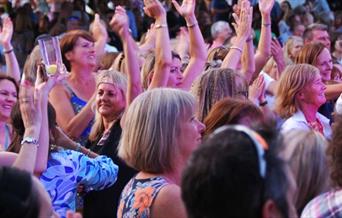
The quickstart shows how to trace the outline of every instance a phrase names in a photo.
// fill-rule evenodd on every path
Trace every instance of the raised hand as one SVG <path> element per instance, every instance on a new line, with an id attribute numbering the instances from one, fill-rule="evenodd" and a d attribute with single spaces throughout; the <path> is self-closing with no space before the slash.
<path id="1" fill-rule="evenodd" d="M 123 37 L 127 34 L 129 33 L 129 22 L 127 14 L 125 9 L 121 6 L 117 6 L 115 9 L 115 13 L 110 22 L 110 26 L 112 27 L 113 31 L 115 31 L 119 36 Z"/>
<path id="2" fill-rule="evenodd" d="M 99 14 L 95 14 L 94 20 L 91 26 L 90 30 L 92 34 L 95 39 L 96 40 L 101 37 L 105 36 L 105 37 L 107 36 L 107 32 L 106 27 L 103 21 L 101 21 Z"/>
<path id="3" fill-rule="evenodd" d="M 275 0 L 259 0 L 259 9 L 262 15 L 270 15 L 272 9 L 274 4 Z"/>
<path id="4" fill-rule="evenodd" d="M 13 33 L 13 24 L 10 18 L 9 17 L 2 19 L 3 25 L 3 26 L 1 30 L 0 31 L 0 44 L 4 46 L 9 45 L 11 42 L 12 37 Z"/>
<path id="5" fill-rule="evenodd" d="M 38 138 L 39 136 L 41 125 L 42 118 L 40 97 L 37 90 L 35 90 L 35 89 L 31 82 L 27 80 L 23 80 L 21 86 L 20 85 L 19 98 L 19 104 L 23 122 L 24 123 L 25 131 L 26 132 L 32 137 Z"/>
<path id="6" fill-rule="evenodd" d="M 176 0 L 172 0 L 172 2 L 174 6 L 178 12 L 180 14 L 184 17 L 188 17 L 196 15 L 195 14 L 195 10 L 196 0 L 183 0 L 182 4 L 180 6 Z"/>
<path id="7" fill-rule="evenodd" d="M 152 18 L 157 19 L 161 17 L 166 16 L 166 12 L 162 4 L 157 0 L 144 0 L 144 10 L 147 15 Z"/>
<path id="8" fill-rule="evenodd" d="M 233 15 L 235 21 L 236 22 L 232 24 L 235 30 L 238 37 L 249 37 L 251 33 L 251 27 L 252 21 L 253 9 L 250 5 L 249 1 L 247 0 L 243 0 L 239 1 L 239 17 L 235 12 Z"/>
<path id="9" fill-rule="evenodd" d="M 44 97 L 48 97 L 48 95 L 52 88 L 58 83 L 65 79 L 68 75 L 62 72 L 59 72 L 59 71 L 53 75 L 49 77 L 44 73 L 44 64 L 39 64 L 37 68 L 37 75 L 35 83 L 35 88 L 38 92 L 39 95 L 40 93 L 40 98 Z"/>
<path id="10" fill-rule="evenodd" d="M 257 79 L 255 79 L 253 83 L 249 86 L 249 94 L 248 98 L 253 102 L 258 105 L 257 103 L 264 102 L 265 100 L 265 84 L 264 77 L 261 75 L 259 75 Z"/>

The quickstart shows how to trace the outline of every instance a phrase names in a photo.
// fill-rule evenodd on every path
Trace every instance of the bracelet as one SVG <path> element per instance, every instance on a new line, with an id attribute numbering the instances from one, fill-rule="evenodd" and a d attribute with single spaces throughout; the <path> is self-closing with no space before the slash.
<path id="1" fill-rule="evenodd" d="M 156 30 L 157 29 L 162 28 L 167 28 L 168 27 L 167 24 L 159 24 L 155 25 Z"/>
<path id="2" fill-rule="evenodd" d="M 264 102 L 259 103 L 259 106 L 264 107 L 262 106 L 268 105 L 266 104 L 268 103 L 266 99 Z"/>
<path id="3" fill-rule="evenodd" d="M 192 28 L 196 26 L 197 24 L 198 26 L 198 22 L 196 22 L 192 24 L 188 24 L 187 22 L 187 26 L 188 28 Z"/>
<path id="4" fill-rule="evenodd" d="M 231 46 L 230 49 L 235 49 L 241 52 L 242 54 L 242 49 L 236 46 Z"/>
<path id="5" fill-rule="evenodd" d="M 262 25 L 266 27 L 271 26 L 271 23 L 263 23 Z"/>
<path id="6" fill-rule="evenodd" d="M 8 50 L 3 50 L 4 54 L 8 54 L 12 52 L 13 52 L 13 48 L 12 48 Z"/>

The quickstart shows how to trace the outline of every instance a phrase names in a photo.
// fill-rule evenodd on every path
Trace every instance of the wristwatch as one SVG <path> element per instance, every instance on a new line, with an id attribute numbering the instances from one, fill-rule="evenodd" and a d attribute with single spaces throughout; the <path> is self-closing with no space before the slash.
<path id="1" fill-rule="evenodd" d="M 21 145 L 26 144 L 24 143 L 38 145 L 38 140 L 32 137 L 28 136 L 26 137 L 24 137 L 21 142 Z"/>

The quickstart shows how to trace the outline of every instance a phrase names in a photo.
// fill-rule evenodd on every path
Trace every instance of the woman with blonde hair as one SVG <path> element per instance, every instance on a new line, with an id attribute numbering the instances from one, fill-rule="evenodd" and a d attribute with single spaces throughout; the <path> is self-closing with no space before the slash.
<path id="1" fill-rule="evenodd" d="M 288 162 L 297 183 L 297 193 L 295 203 L 298 214 L 300 214 L 308 202 L 320 194 L 328 190 L 329 186 L 329 175 L 328 164 L 326 155 L 327 141 L 320 133 L 312 130 L 307 131 L 305 130 L 291 130 L 284 137 L 285 146 L 281 154 L 286 161 Z"/>
<path id="2" fill-rule="evenodd" d="M 289 64 L 291 64 L 295 62 L 295 60 L 303 46 L 303 40 L 301 37 L 295 36 L 291 36 L 287 41 L 284 47 L 284 55 L 285 61 Z"/>
<path id="3" fill-rule="evenodd" d="M 276 111 L 281 118 L 285 119 L 285 121 L 282 125 L 282 132 L 287 132 L 292 129 L 301 129 L 310 130 L 310 129 L 318 131 L 326 137 L 329 138 L 331 134 L 331 128 L 329 124 L 329 120 L 318 112 L 319 107 L 326 102 L 324 92 L 326 88 L 324 83 L 323 83 L 318 69 L 308 64 L 297 64 L 295 65 L 291 65 L 286 68 L 279 81 L 279 83 L 276 98 Z"/>
<path id="4" fill-rule="evenodd" d="M 197 116 L 199 120 L 204 120 L 214 104 L 218 101 L 226 97 L 237 97 L 248 98 L 248 86 L 247 82 L 243 76 L 235 71 L 231 69 L 216 68 L 207 71 L 203 74 L 196 80 L 192 89 L 192 92 L 197 99 L 199 104 L 198 109 Z"/>
<path id="5" fill-rule="evenodd" d="M 119 147 L 118 155 L 130 166 L 139 171 L 137 175 L 130 180 L 121 194 L 120 203 L 117 216 L 119 217 L 186 217 L 186 212 L 181 199 L 180 186 L 181 173 L 189 156 L 192 152 L 201 142 L 201 135 L 204 130 L 204 125 L 195 118 L 195 99 L 190 93 L 176 89 L 162 88 L 156 88 L 139 95 L 132 103 L 128 109 L 126 115 L 130 119 L 125 119 L 123 132 Z"/>

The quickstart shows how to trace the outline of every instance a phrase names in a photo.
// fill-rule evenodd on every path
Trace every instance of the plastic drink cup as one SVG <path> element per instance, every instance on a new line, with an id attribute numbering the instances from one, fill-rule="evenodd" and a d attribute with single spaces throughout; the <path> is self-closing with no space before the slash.
<path id="1" fill-rule="evenodd" d="M 40 51 L 41 56 L 45 65 L 45 69 L 48 75 L 50 76 L 54 75 L 57 71 L 62 65 L 62 59 L 61 54 L 59 41 L 57 37 L 45 36 L 47 37 L 43 37 L 38 40 Z"/>

